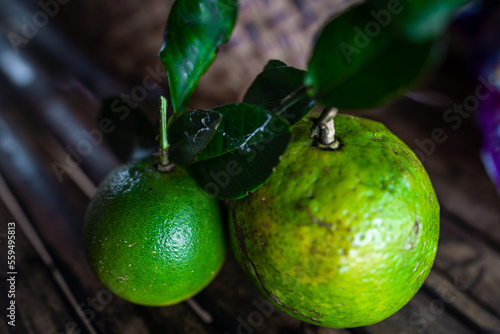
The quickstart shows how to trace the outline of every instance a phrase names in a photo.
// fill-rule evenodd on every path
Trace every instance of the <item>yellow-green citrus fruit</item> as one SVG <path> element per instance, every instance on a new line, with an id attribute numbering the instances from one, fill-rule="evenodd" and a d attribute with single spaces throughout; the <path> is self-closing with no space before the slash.
<path id="1" fill-rule="evenodd" d="M 155 166 L 155 159 L 150 158 L 137 162 L 122 166 L 111 173 L 99 187 L 87 210 L 84 228 L 84 246 L 89 263 L 101 282 L 117 295 L 134 303 L 152 306 L 161 306 L 175 304 L 192 296 L 201 290 L 215 277 L 222 265 L 226 254 L 226 244 L 219 206 L 216 200 L 208 197 L 190 176 L 181 167 L 175 166 L 171 172 L 159 172 Z"/>
<path id="2" fill-rule="evenodd" d="M 331 151 L 315 148 L 309 132 L 313 122 L 303 121 L 294 127 L 292 141 L 275 171 L 264 185 L 248 197 L 230 203 L 230 233 L 232 246 L 240 263 L 261 293 L 281 310 L 298 319 L 321 326 L 340 328 L 369 325 L 387 318 L 407 303 L 422 285 L 432 266 L 437 248 L 439 229 L 439 205 L 428 175 L 414 153 L 399 139 L 378 122 L 339 114 L 335 119 L 336 134 L 340 144 L 339 149 Z"/>

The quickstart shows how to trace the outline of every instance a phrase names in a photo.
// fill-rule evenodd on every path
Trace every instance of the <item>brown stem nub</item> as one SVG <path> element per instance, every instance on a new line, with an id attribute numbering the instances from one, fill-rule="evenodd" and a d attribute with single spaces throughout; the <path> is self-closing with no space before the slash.
<path id="1" fill-rule="evenodd" d="M 316 137 L 316 145 L 319 147 L 334 149 L 336 149 L 339 147 L 339 143 L 335 136 L 335 130 L 334 119 L 338 112 L 338 108 L 325 108 L 320 116 L 316 121 L 313 130 L 313 137 Z"/>

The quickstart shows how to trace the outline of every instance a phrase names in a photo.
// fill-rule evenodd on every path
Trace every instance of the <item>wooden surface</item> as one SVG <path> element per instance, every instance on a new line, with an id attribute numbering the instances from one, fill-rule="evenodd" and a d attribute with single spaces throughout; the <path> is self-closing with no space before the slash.
<path id="1" fill-rule="evenodd" d="M 468 119 L 455 131 L 443 119 L 443 112 L 455 103 L 461 103 L 476 87 L 464 76 L 463 64 L 449 61 L 420 88 L 418 97 L 433 95 L 440 106 L 419 103 L 406 97 L 385 108 L 363 112 L 360 114 L 382 121 L 414 150 L 422 150 L 418 143 L 427 142 L 435 129 L 442 128 L 448 139 L 436 145 L 432 154 L 422 156 L 441 203 L 441 236 L 435 265 L 423 287 L 409 303 L 394 315 L 380 323 L 368 327 L 341 330 L 322 328 L 300 322 L 277 310 L 265 314 L 259 307 L 263 300 L 241 271 L 230 253 L 220 274 L 207 288 L 191 300 L 171 307 L 155 308 L 133 305 L 113 295 L 101 285 L 90 269 L 83 254 L 81 236 L 84 212 L 95 187 L 109 171 L 121 164 L 104 143 L 92 147 L 91 153 L 59 179 L 53 168 L 54 161 L 65 164 L 68 151 L 87 139 L 82 131 L 95 129 L 100 99 L 111 94 L 130 93 L 138 82 L 118 81 L 99 66 L 89 60 L 84 52 L 62 50 L 34 39 L 23 51 L 14 55 L 33 71 L 34 79 L 23 86 L 11 78 L 5 68 L 0 69 L 0 280 L 7 282 L 7 222 L 16 222 L 16 327 L 8 326 L 5 312 L 8 303 L 6 284 L 0 285 L 0 333 L 108 333 L 112 334 L 185 333 L 343 334 L 352 333 L 393 334 L 444 333 L 500 333 L 500 197 L 485 172 L 479 157 L 480 142 L 473 118 Z M 153 116 L 160 90 L 149 91 L 142 105 Z M 225 101 L 202 92 L 192 104 L 196 106 L 214 105 Z M 0 53 L 8 49 L 4 42 L 0 41 Z"/>

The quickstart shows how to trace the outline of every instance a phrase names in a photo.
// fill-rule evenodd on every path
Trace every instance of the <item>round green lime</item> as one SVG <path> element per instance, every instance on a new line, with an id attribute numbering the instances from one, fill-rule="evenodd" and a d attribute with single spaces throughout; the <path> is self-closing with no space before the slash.
<path id="1" fill-rule="evenodd" d="M 335 119 L 336 133 L 340 143 L 339 149 L 331 151 L 315 148 L 309 132 L 313 122 L 303 121 L 294 126 L 292 142 L 268 181 L 254 193 L 243 199 L 232 202 L 230 206 L 230 233 L 232 246 L 240 263 L 261 293 L 283 311 L 301 320 L 321 326 L 340 328 L 370 325 L 389 317 L 407 303 L 422 285 L 432 266 L 436 252 L 439 232 L 439 205 L 428 175 L 414 153 L 399 139 L 378 122 L 339 114 Z"/>
<path id="2" fill-rule="evenodd" d="M 225 237 L 218 203 L 215 199 L 208 197 L 190 176 L 180 167 L 176 166 L 169 172 L 159 172 L 155 166 L 155 158 L 151 158 L 125 165 L 112 172 L 99 187 L 87 210 L 83 234 L 85 251 L 90 265 L 102 283 L 119 296 L 134 303 L 153 306 L 160 306 L 174 304 L 193 296 L 203 288 L 215 277 L 223 263 L 226 252 Z"/>

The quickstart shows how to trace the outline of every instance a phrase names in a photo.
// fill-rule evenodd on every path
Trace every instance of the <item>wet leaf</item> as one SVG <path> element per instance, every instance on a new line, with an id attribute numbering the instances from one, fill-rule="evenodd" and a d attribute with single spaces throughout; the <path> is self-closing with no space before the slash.
<path id="1" fill-rule="evenodd" d="M 289 66 L 278 60 L 271 60 L 253 82 L 247 92 L 243 100 L 244 103 L 249 103 L 274 112 L 286 119 L 293 125 L 310 112 L 317 103 L 307 95 L 305 89 L 301 90 L 304 86 L 305 71 Z M 283 101 L 285 98 L 296 91 L 298 94 L 289 100 Z"/>
<path id="2" fill-rule="evenodd" d="M 185 115 L 172 123 L 169 139 L 171 147 L 176 147 L 177 152 L 185 152 L 171 156 L 172 161 L 183 154 L 185 158 L 181 160 L 190 174 L 209 195 L 222 199 L 234 199 L 243 197 L 254 191 L 268 179 L 291 138 L 289 122 L 267 110 L 248 104 L 229 104 L 216 108 L 212 111 L 203 110 L 194 112 L 193 116 Z M 194 141 L 190 138 L 205 126 L 207 130 L 200 132 L 201 139 Z M 191 161 L 187 163 L 188 157 L 192 157 Z"/>
<path id="3" fill-rule="evenodd" d="M 228 104 L 215 108 L 214 111 L 218 112 L 222 117 L 220 124 L 210 141 L 202 151 L 196 156 L 195 161 L 199 161 L 207 159 L 248 147 L 254 144 L 265 142 L 272 142 L 273 138 L 289 132 L 290 126 L 287 121 L 267 110 L 248 104 L 241 103 L 239 104 Z"/>
<path id="4" fill-rule="evenodd" d="M 184 114 L 170 123 L 168 130 L 168 137 L 170 145 L 169 152 L 169 158 L 171 162 L 182 165 L 191 162 L 205 147 L 215 133 L 221 121 L 221 116 L 218 112 L 211 110 L 195 110 L 195 111 Z"/>
<path id="5" fill-rule="evenodd" d="M 238 10 L 238 0 L 176 0 L 173 5 L 167 22 L 164 34 L 164 43 L 160 51 L 159 56 L 167 71 L 170 89 L 170 98 L 175 114 L 181 114 L 187 106 L 191 96 L 197 86 L 200 79 L 215 59 L 217 50 L 221 45 L 228 41 L 234 27 Z"/>
<path id="6" fill-rule="evenodd" d="M 190 165 L 186 167 L 189 173 L 206 192 L 210 196 L 225 200 L 237 199 L 242 198 L 255 191 L 266 181 L 273 171 L 274 167 L 279 163 L 280 157 L 286 149 L 291 138 L 291 133 L 283 133 L 276 137 L 269 143 L 256 143 L 220 156 L 215 157 Z"/>

